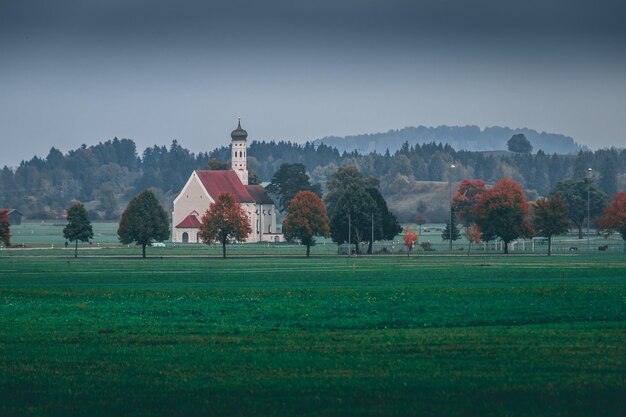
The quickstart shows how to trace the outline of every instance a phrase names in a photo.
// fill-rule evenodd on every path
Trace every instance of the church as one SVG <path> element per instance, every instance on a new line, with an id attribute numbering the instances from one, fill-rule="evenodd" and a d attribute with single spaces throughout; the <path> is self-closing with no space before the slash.
<path id="1" fill-rule="evenodd" d="M 195 170 L 173 203 L 172 222 L 172 242 L 183 243 L 201 243 L 199 236 L 202 217 L 210 206 L 221 193 L 231 193 L 246 212 L 252 229 L 245 242 L 249 243 L 260 242 L 278 242 L 283 240 L 283 235 L 277 233 L 276 222 L 276 209 L 274 203 L 261 185 L 248 185 L 247 156 L 247 132 L 241 128 L 240 120 L 237 127 L 231 134 L 231 170 Z"/>

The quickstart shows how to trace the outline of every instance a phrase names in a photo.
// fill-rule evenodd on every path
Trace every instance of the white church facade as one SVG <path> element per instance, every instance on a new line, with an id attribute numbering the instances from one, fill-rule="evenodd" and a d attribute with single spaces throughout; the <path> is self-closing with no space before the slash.
<path id="1" fill-rule="evenodd" d="M 222 192 L 231 193 L 246 212 L 252 229 L 245 242 L 249 243 L 260 242 L 277 242 L 283 240 L 283 235 L 277 233 L 276 220 L 276 207 L 262 185 L 248 185 L 247 154 L 247 133 L 241 126 L 240 121 L 237 128 L 231 134 L 231 170 L 195 170 L 173 203 L 174 208 L 172 214 L 172 242 L 185 243 L 200 243 L 199 233 L 202 217 L 209 207 Z"/>

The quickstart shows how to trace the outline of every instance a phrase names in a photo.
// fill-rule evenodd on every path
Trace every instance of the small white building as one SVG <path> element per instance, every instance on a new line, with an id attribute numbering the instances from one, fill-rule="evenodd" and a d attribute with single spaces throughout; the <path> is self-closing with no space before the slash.
<path id="1" fill-rule="evenodd" d="M 209 207 L 221 193 L 227 192 L 233 194 L 238 203 L 246 210 L 253 232 L 247 236 L 246 242 L 278 242 L 283 240 L 283 235 L 277 233 L 276 222 L 276 209 L 274 203 L 261 185 L 248 185 L 247 154 L 247 133 L 241 126 L 240 121 L 237 128 L 231 134 L 231 170 L 195 170 L 173 203 L 172 222 L 173 226 L 172 242 L 189 243 L 201 243 L 199 236 L 201 221 L 202 217 Z"/>

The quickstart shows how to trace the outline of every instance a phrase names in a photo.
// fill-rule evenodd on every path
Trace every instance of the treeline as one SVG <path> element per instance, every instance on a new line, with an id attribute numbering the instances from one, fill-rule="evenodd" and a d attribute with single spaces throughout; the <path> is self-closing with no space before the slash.
<path id="1" fill-rule="evenodd" d="M 582 151 L 575 155 L 549 155 L 541 151 L 534 154 L 515 154 L 508 152 L 483 152 L 457 151 L 447 144 L 435 143 L 409 145 L 407 141 L 395 152 L 362 154 L 343 152 L 324 144 L 280 142 L 251 142 L 248 151 L 248 167 L 263 181 L 269 181 L 283 163 L 303 163 L 313 183 L 325 184 L 338 167 L 355 165 L 364 176 L 379 178 L 381 191 L 400 221 L 414 221 L 416 213 L 423 212 L 429 221 L 438 221 L 439 203 L 422 198 L 421 194 L 428 185 L 425 181 L 459 181 L 465 178 L 477 178 L 493 184 L 503 177 L 512 178 L 524 187 L 531 198 L 549 193 L 560 180 L 571 178 L 582 178 L 588 175 L 587 169 L 591 167 L 593 180 L 603 192 L 611 196 L 623 186 L 619 179 L 620 174 L 626 172 L 626 150 L 613 148 L 594 151 Z M 16 169 L 4 167 L 0 175 L 0 207 L 17 208 L 30 219 L 60 218 L 72 199 L 84 202 L 92 219 L 117 219 L 131 197 L 146 188 L 152 188 L 166 209 L 170 209 L 174 197 L 182 188 L 194 169 L 205 169 L 214 161 L 227 161 L 230 156 L 230 148 L 222 147 L 206 153 L 195 154 L 174 141 L 168 146 L 155 146 L 146 149 L 139 155 L 133 140 L 116 138 L 93 146 L 82 146 L 65 154 L 54 148 L 43 158 L 35 157 L 28 161 L 22 161 Z"/>

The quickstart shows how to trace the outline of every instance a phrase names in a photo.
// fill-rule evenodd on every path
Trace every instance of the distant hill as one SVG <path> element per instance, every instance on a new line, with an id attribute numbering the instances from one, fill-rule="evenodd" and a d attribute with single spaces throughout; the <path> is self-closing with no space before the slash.
<path id="1" fill-rule="evenodd" d="M 356 150 L 363 154 L 372 152 L 383 153 L 388 149 L 392 154 L 406 142 L 410 145 L 429 143 L 434 142 L 448 144 L 457 150 L 480 151 L 498 151 L 507 149 L 507 142 L 514 134 L 523 133 L 533 146 L 533 153 L 540 149 L 549 154 L 574 154 L 583 148 L 570 137 L 554 133 L 538 132 L 528 128 L 514 129 L 506 127 L 489 127 L 481 130 L 478 126 L 449 126 L 443 125 L 436 127 L 408 127 L 398 130 L 390 130 L 385 133 L 366 134 L 342 137 L 332 136 L 322 138 L 313 142 L 317 144 L 322 143 L 336 148 L 341 152 L 346 151 L 351 152 Z"/>

